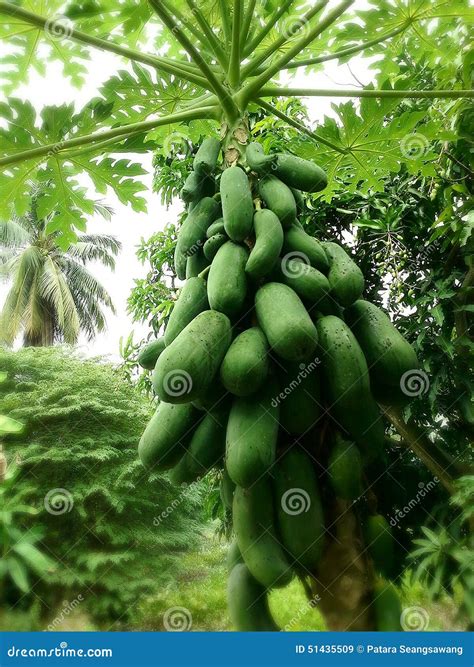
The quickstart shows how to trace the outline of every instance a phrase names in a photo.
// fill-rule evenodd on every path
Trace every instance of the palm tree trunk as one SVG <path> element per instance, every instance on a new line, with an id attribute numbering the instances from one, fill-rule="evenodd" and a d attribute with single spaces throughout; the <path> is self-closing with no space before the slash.
<path id="1" fill-rule="evenodd" d="M 349 502 L 337 499 L 328 518 L 329 534 L 328 541 L 316 574 L 315 592 L 319 595 L 320 600 L 318 606 L 330 631 L 367 631 L 376 630 L 371 607 L 373 588 L 373 572 L 371 564 L 365 552 L 359 521 Z"/>
<path id="2" fill-rule="evenodd" d="M 24 334 L 23 347 L 46 347 L 54 345 L 54 317 L 50 312 L 47 306 L 43 306 L 43 317 L 40 331 L 36 332 L 26 330 Z"/>

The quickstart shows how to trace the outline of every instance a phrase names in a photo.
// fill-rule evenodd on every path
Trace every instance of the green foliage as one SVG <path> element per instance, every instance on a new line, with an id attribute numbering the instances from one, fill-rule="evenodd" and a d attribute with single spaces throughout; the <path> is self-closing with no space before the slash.
<path id="1" fill-rule="evenodd" d="M 31 582 L 32 591 L 42 600 L 43 614 L 50 614 L 64 597 L 82 595 L 84 608 L 96 619 L 125 617 L 142 594 L 170 581 L 178 566 L 180 552 L 191 547 L 197 535 L 201 490 L 196 487 L 177 493 L 165 477 L 146 474 L 136 456 L 137 442 L 150 416 L 151 407 L 133 386 L 124 384 L 120 373 L 100 360 L 83 361 L 67 349 L 29 348 L 16 353 L 0 352 L 0 365 L 8 373 L 9 383 L 2 393 L 2 411 L 25 424 L 26 432 L 6 440 L 7 459 L 16 461 L 19 469 L 17 478 L 4 494 L 10 508 L 35 507 L 35 517 L 24 516 L 14 527 L 22 533 L 34 529 L 40 536 L 35 545 L 57 564 L 44 582 L 40 577 Z M 10 604 L 17 604 L 20 596 L 12 589 L 7 597 Z M 21 601 L 23 606 L 32 600 L 27 596 Z"/>

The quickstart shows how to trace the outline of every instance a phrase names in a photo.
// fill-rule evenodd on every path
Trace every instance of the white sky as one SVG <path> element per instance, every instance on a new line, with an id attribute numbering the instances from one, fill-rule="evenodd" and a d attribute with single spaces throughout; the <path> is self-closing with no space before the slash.
<path id="1" fill-rule="evenodd" d="M 113 234 L 121 241 L 123 248 L 114 274 L 97 263 L 88 265 L 92 272 L 106 287 L 111 295 L 117 311 L 115 316 L 109 313 L 107 319 L 108 329 L 91 342 L 81 341 L 81 350 L 88 355 L 109 355 L 114 360 L 119 360 L 119 341 L 121 337 L 126 338 L 133 328 L 136 341 L 148 333 L 147 327 L 132 321 L 126 310 L 126 303 L 135 279 L 145 277 L 147 270 L 136 258 L 135 251 L 142 237 L 147 238 L 170 222 L 174 221 L 181 207 L 179 200 L 167 210 L 161 204 L 158 196 L 151 191 L 152 174 L 151 165 L 151 156 L 134 155 L 133 160 L 142 162 L 148 173 L 143 178 L 148 190 L 141 193 L 148 201 L 148 214 L 136 213 L 119 202 L 113 192 L 109 191 L 105 198 L 105 203 L 114 209 L 114 215 L 110 223 L 96 217 L 89 219 L 88 232 Z M 34 103 L 38 111 L 44 106 L 74 101 L 78 110 L 97 94 L 98 89 L 117 69 L 124 68 L 124 61 L 112 54 L 94 51 L 94 58 L 90 64 L 87 84 L 78 91 L 63 78 L 59 62 L 48 66 L 47 79 L 35 73 L 29 83 L 15 92 L 15 96 L 28 99 Z M 301 72 L 291 80 L 291 85 L 296 87 L 319 88 L 355 87 L 359 86 L 346 65 L 339 67 L 333 62 L 327 62 L 324 72 L 314 75 L 306 76 Z M 328 98 L 310 98 L 306 100 L 312 124 L 321 121 L 325 115 L 333 115 Z M 363 85 L 373 80 L 373 73 L 368 70 L 370 60 L 355 56 L 350 63 L 353 74 Z M 367 7 L 367 0 L 357 0 L 352 7 L 359 9 Z M 0 284 L 0 307 L 6 295 L 6 286 Z M 337 103 L 344 102 L 347 98 L 338 98 Z"/>

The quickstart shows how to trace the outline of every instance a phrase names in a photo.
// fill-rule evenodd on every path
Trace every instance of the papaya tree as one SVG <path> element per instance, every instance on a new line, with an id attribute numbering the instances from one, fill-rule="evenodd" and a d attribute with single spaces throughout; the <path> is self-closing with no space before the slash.
<path id="1" fill-rule="evenodd" d="M 297 218 L 305 203 L 301 191 L 328 201 L 347 186 L 365 193 L 383 190 L 385 176 L 401 171 L 428 176 L 437 172 L 431 141 L 454 140 L 458 132 L 442 109 L 431 114 L 408 108 L 400 117 L 392 113 L 402 99 L 450 100 L 450 113 L 474 95 L 470 77 L 469 24 L 473 14 L 467 2 L 382 2 L 361 11 L 352 11 L 353 0 L 297 4 L 290 0 L 274 5 L 260 0 L 123 2 L 108 0 L 84 2 L 53 0 L 47 17 L 29 2 L 0 2 L 3 35 L 13 47 L 3 74 L 12 92 L 35 70 L 42 73 L 51 61 L 61 60 L 65 76 L 78 86 L 85 84 L 88 60 L 96 49 L 114 53 L 128 64 L 102 85 L 97 96 L 77 112 L 72 105 L 44 108 L 39 119 L 31 103 L 12 97 L 2 106 L 4 155 L 0 158 L 3 199 L 0 216 L 23 215 L 29 205 L 30 179 L 49 184 L 36 204 L 42 219 L 55 212 L 49 226 L 61 247 L 69 247 L 95 204 L 77 178 L 86 173 L 100 195 L 109 187 L 138 212 L 144 208 L 141 164 L 128 157 L 180 143 L 185 157 L 190 142 L 200 143 L 181 193 L 188 213 L 179 231 L 174 261 L 177 277 L 186 280 L 154 355 L 153 386 L 161 401 L 140 442 L 139 451 L 143 464 L 156 470 L 171 469 L 175 482 L 190 482 L 216 466 L 222 469 L 222 498 L 232 509 L 237 543 L 230 556 L 229 603 L 232 620 L 238 629 L 277 629 L 267 607 L 266 592 L 298 575 L 312 601 L 317 594 L 329 629 L 399 629 L 401 609 L 392 583 L 393 537 L 387 518 L 378 513 L 374 484 L 387 465 L 383 421 L 390 420 L 406 443 L 450 493 L 454 490 L 453 474 L 433 453 L 430 441 L 415 425 L 406 423 L 402 409 L 427 380 L 413 350 L 378 307 L 362 299 L 364 279 L 359 267 L 338 242 L 320 242 L 305 232 Z M 318 72 L 332 59 L 344 64 L 355 54 L 377 56 L 374 81 L 362 88 L 329 90 L 286 86 L 287 77 L 298 71 Z M 260 109 L 298 133 L 298 140 L 269 153 L 256 138 L 248 113 Z M 338 115 L 313 128 L 285 101 L 312 96 L 360 99 L 333 107 Z M 436 75 L 424 90 L 409 66 L 407 52 L 419 63 L 436 64 Z M 452 40 L 441 39 L 449 28 Z"/>

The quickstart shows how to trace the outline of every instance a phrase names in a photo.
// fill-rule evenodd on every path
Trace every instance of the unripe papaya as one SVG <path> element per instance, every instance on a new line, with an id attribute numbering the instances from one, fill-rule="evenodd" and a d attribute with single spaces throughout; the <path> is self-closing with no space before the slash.
<path id="1" fill-rule="evenodd" d="M 220 377 L 225 388 L 234 395 L 241 396 L 248 396 L 258 390 L 267 377 L 269 368 L 268 351 L 268 343 L 261 329 L 257 327 L 252 327 L 239 334 L 231 344 L 223 360 L 220 371 Z"/>
<path id="2" fill-rule="evenodd" d="M 320 395 L 320 381 L 317 360 L 312 360 L 308 363 L 286 362 L 283 367 L 279 369 L 280 393 L 278 398 L 280 406 L 280 423 L 282 428 L 289 433 L 295 435 L 303 435 L 319 421 L 322 413 L 322 403 Z"/>
<path id="3" fill-rule="evenodd" d="M 280 221 L 282 227 L 286 229 L 295 223 L 296 219 L 296 203 L 293 195 L 289 187 L 273 175 L 268 175 L 259 181 L 259 193 L 267 208 L 274 212 Z"/>
<path id="4" fill-rule="evenodd" d="M 225 234 L 225 230 L 223 218 L 219 218 L 214 222 L 210 225 L 206 233 L 207 238 L 210 238 L 216 234 Z"/>
<path id="5" fill-rule="evenodd" d="M 328 472 L 330 481 L 334 491 L 337 496 L 345 500 L 355 500 L 362 494 L 362 462 L 360 453 L 356 445 L 352 442 L 348 441 L 337 435 L 330 454 L 328 462 Z"/>
<path id="6" fill-rule="evenodd" d="M 197 200 L 201 197 L 202 185 L 202 180 L 199 174 L 196 173 L 196 171 L 191 171 L 187 177 L 184 184 L 180 194 L 182 200 L 186 203 L 190 203 Z"/>
<path id="7" fill-rule="evenodd" d="M 329 269 L 329 263 L 325 251 L 321 244 L 314 238 L 309 235 L 302 229 L 294 225 L 285 231 L 283 247 L 283 251 L 284 255 L 288 256 L 287 259 L 300 257 L 303 261 L 307 261 L 315 268 L 324 273 Z"/>
<path id="8" fill-rule="evenodd" d="M 278 404 L 275 404 L 276 388 L 275 382 L 269 382 L 258 392 L 250 397 L 236 398 L 233 403 L 229 415 L 226 438 L 226 468 L 232 480 L 237 484 L 245 488 L 255 483 L 268 470 L 275 460 L 275 456 L 278 432 Z"/>
<path id="9" fill-rule="evenodd" d="M 274 165 L 276 157 L 274 154 L 266 155 L 262 146 L 256 142 L 250 142 L 247 147 L 246 152 L 246 157 L 247 163 L 251 170 L 260 175 L 270 173 L 273 165 Z"/>
<path id="10" fill-rule="evenodd" d="M 200 175 L 210 175 L 215 171 L 220 150 L 220 143 L 218 139 L 213 137 L 209 137 L 204 139 L 195 156 L 193 162 L 194 170 Z"/>
<path id="11" fill-rule="evenodd" d="M 293 195 L 295 199 L 297 210 L 297 214 L 300 215 L 304 212 L 305 206 L 305 201 L 301 191 L 295 188 L 290 188 Z"/>
<path id="12" fill-rule="evenodd" d="M 401 630 L 401 617 L 402 611 L 399 596 L 395 587 L 392 583 L 380 580 L 376 582 L 374 590 L 374 596 L 373 607 L 377 631 L 388 632 L 395 632 Z"/>
<path id="13" fill-rule="evenodd" d="M 292 446 L 278 461 L 272 469 L 275 503 L 278 521 L 278 530 L 285 548 L 294 560 L 294 565 L 296 569 L 314 570 L 318 564 L 322 552 L 324 540 L 324 519 L 318 487 L 317 479 L 313 463 L 307 454 L 296 446 Z"/>
<path id="14" fill-rule="evenodd" d="M 315 193 L 324 189 L 327 185 L 327 176 L 323 169 L 314 163 L 291 154 L 279 153 L 276 157 L 275 163 L 273 167 L 274 172 L 287 186 L 307 192 Z"/>
<path id="15" fill-rule="evenodd" d="M 165 348 L 166 344 L 163 336 L 150 342 L 141 348 L 137 361 L 141 367 L 147 370 L 153 370 L 156 364 L 158 358 Z"/>
<path id="16" fill-rule="evenodd" d="M 395 558 L 394 547 L 394 540 L 390 526 L 385 518 L 381 515 L 368 516 L 365 526 L 365 537 L 366 545 L 372 559 L 376 571 L 385 576 L 389 577 L 392 573 Z"/>
<path id="17" fill-rule="evenodd" d="M 353 334 L 344 322 L 335 316 L 324 316 L 316 322 L 319 338 L 319 347 L 322 359 L 321 367 L 324 384 L 324 391 L 330 412 L 347 433 L 351 435 L 362 449 L 366 458 L 370 460 L 378 456 L 384 445 L 384 428 L 378 408 L 371 394 L 367 364 L 364 355 Z"/>
<path id="18" fill-rule="evenodd" d="M 272 487 L 269 478 L 264 476 L 255 483 L 248 489 L 243 489 L 237 485 L 234 495 L 233 508 L 234 528 L 239 548 L 245 563 L 253 577 L 266 588 L 281 587 L 287 585 L 293 576 L 292 570 L 281 546 L 276 538 L 275 533 Z"/>
<path id="19" fill-rule="evenodd" d="M 206 285 L 205 281 L 201 278 L 197 277 L 193 277 L 188 279 L 180 291 L 178 299 L 171 313 L 166 329 L 164 337 L 166 345 L 169 346 L 184 328 L 200 313 L 209 308 Z"/>
<path id="20" fill-rule="evenodd" d="M 260 631 L 278 631 L 279 629 L 271 615 L 268 604 L 267 595 L 264 587 L 256 581 L 245 564 L 237 564 L 231 571 L 228 582 L 228 605 L 230 618 L 235 630 L 243 632 Z"/>
<path id="21" fill-rule="evenodd" d="M 389 404 L 403 403 L 411 397 L 403 392 L 403 377 L 420 367 L 415 351 L 406 339 L 395 328 L 386 314 L 379 308 L 373 304 L 363 300 L 357 300 L 346 312 L 346 320 L 354 334 L 365 355 L 369 368 L 372 392 L 379 401 Z"/>
<path id="22" fill-rule="evenodd" d="M 280 283 L 272 282 L 264 285 L 257 291 L 255 298 L 255 308 L 258 321 L 270 345 L 281 358 L 290 361 L 300 361 L 309 358 L 315 351 L 318 339 L 316 329 L 309 315 L 297 294 L 289 287 Z"/>
<path id="23" fill-rule="evenodd" d="M 244 563 L 242 556 L 238 547 L 237 541 L 238 540 L 234 539 L 229 546 L 227 554 L 226 562 L 228 571 L 231 572 L 234 567 L 238 564 Z"/>
<path id="24" fill-rule="evenodd" d="M 286 259 L 284 258 L 281 263 L 281 281 L 290 287 L 311 307 L 315 306 L 325 299 L 329 293 L 330 289 L 329 283 L 325 275 L 318 270 L 301 259 Z"/>
<path id="25" fill-rule="evenodd" d="M 225 169 L 221 177 L 220 188 L 222 208 L 225 230 L 230 239 L 237 242 L 242 241 L 251 235 L 253 226 L 253 202 L 251 190 L 248 178 L 245 172 L 238 165 Z"/>
<path id="26" fill-rule="evenodd" d="M 222 409 L 208 412 L 196 428 L 194 432 L 184 455 L 171 473 L 171 479 L 176 484 L 191 483 L 205 476 L 209 470 L 221 462 L 225 452 L 225 439 L 228 411 Z"/>
<path id="27" fill-rule="evenodd" d="M 354 303 L 362 294 L 364 287 L 364 278 L 362 273 L 358 266 L 349 256 L 342 247 L 335 243 L 331 242 L 323 242 L 323 246 L 329 259 L 330 266 L 329 267 L 328 279 L 331 289 L 331 293 L 342 306 L 347 307 Z"/>
<path id="28" fill-rule="evenodd" d="M 193 401 L 194 406 L 200 410 L 209 411 L 218 408 L 220 408 L 230 403 L 230 395 L 226 390 L 217 375 L 214 380 L 207 389 L 205 393 L 201 394 L 198 398 Z"/>
<path id="29" fill-rule="evenodd" d="M 230 477 L 225 466 L 224 467 L 220 483 L 220 495 L 223 505 L 228 509 L 232 509 L 233 501 L 233 497 L 236 486 Z"/>
<path id="30" fill-rule="evenodd" d="M 181 250 L 177 242 L 175 249 L 174 256 L 174 266 L 175 272 L 177 276 L 180 280 L 184 280 L 186 278 L 187 268 L 187 258 Z"/>
<path id="31" fill-rule="evenodd" d="M 247 262 L 245 269 L 248 275 L 255 280 L 266 276 L 276 264 L 282 248 L 283 242 L 283 230 L 280 222 L 277 216 L 269 209 L 257 210 L 254 216 L 254 225 L 256 240 Z"/>
<path id="32" fill-rule="evenodd" d="M 198 252 L 192 255 L 187 258 L 186 267 L 186 279 L 198 276 L 210 263 L 205 256 L 202 250 L 199 250 Z"/>
<path id="33" fill-rule="evenodd" d="M 181 459 L 184 454 L 199 414 L 191 404 L 173 405 L 169 403 L 161 402 L 152 418 L 148 424 L 139 442 L 138 451 L 141 462 L 147 468 L 159 471 L 171 468 Z"/>
<path id="34" fill-rule="evenodd" d="M 212 262 L 208 277 L 207 288 L 209 303 L 212 309 L 225 314 L 231 318 L 238 316 L 243 308 L 247 292 L 247 277 L 245 271 L 245 267 L 248 257 L 248 248 L 228 240 L 218 250 Z"/>
<path id="35" fill-rule="evenodd" d="M 184 403 L 192 401 L 206 393 L 212 383 L 224 356 L 231 342 L 231 325 L 229 320 L 224 314 L 214 311 L 205 311 L 196 316 L 164 351 L 158 359 L 152 379 L 155 391 L 161 400 L 173 403 Z"/>
<path id="36" fill-rule="evenodd" d="M 215 234 L 207 239 L 203 247 L 203 251 L 206 258 L 211 263 L 219 249 L 224 243 L 228 242 L 228 238 L 226 234 Z"/>
<path id="37" fill-rule="evenodd" d="M 178 240 L 177 245 L 179 252 L 186 256 L 192 255 L 200 250 L 205 242 L 207 230 L 211 223 L 215 221 L 219 215 L 220 207 L 217 201 L 210 197 L 203 197 L 196 205 L 188 215 L 181 227 L 178 234 Z"/>

